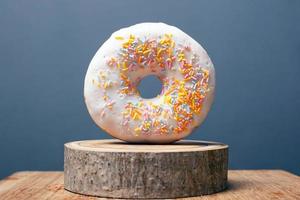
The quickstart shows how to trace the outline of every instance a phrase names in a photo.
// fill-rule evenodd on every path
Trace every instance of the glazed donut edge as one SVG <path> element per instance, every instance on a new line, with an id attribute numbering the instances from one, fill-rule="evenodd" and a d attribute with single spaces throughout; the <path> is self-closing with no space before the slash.
<path id="1" fill-rule="evenodd" d="M 203 47 L 191 37 L 176 27 L 161 23 L 141 23 L 129 27 L 120 29 L 112 34 L 109 39 L 105 41 L 95 54 L 90 63 L 84 81 L 84 98 L 89 113 L 94 122 L 107 133 L 116 138 L 126 141 L 136 143 L 170 143 L 181 139 L 187 136 L 197 127 L 202 124 L 210 109 L 214 98 L 215 80 L 215 72 L 213 64 Z M 130 103 L 133 104 L 141 102 L 148 106 L 154 104 L 166 104 L 166 94 L 170 91 L 163 91 L 158 97 L 151 99 L 144 99 L 137 94 L 131 95 L 120 95 L 121 79 L 117 69 L 108 66 L 108 61 L 112 58 L 118 59 L 122 45 L 128 38 L 133 37 L 145 40 L 152 38 L 160 38 L 167 34 L 172 34 L 172 39 L 176 44 L 176 49 L 180 45 L 185 46 L 198 56 L 199 62 L 204 72 L 208 72 L 207 90 L 204 96 L 201 100 L 201 111 L 197 115 L 193 114 L 192 118 L 182 131 L 178 131 L 175 123 L 173 119 L 162 121 L 170 127 L 176 127 L 166 132 L 152 131 L 144 132 L 143 126 L 137 126 L 138 122 L 130 118 L 127 122 L 127 126 L 124 125 L 124 113 L 128 111 L 123 109 Z M 179 65 L 175 60 L 173 64 L 175 69 L 162 71 L 160 68 L 152 67 L 152 71 L 146 70 L 134 70 L 128 73 L 129 80 L 131 79 L 135 88 L 137 83 L 145 76 L 153 74 L 159 76 L 162 74 L 167 77 L 168 83 L 172 83 L 168 78 L 171 77 L 178 81 L 182 75 L 177 68 Z M 171 105 L 163 105 L 163 112 L 172 109 Z M 144 116 L 140 116 L 140 124 L 146 121 Z M 105 77 L 108 82 L 108 87 L 106 84 L 99 76 Z M 142 130 L 137 135 L 136 131 L 139 127 Z M 160 120 L 162 115 L 158 115 L 158 120 Z M 151 127 L 156 122 L 152 122 Z M 180 90 L 176 93 L 180 94 Z M 169 118 L 173 116 L 172 113 Z"/>

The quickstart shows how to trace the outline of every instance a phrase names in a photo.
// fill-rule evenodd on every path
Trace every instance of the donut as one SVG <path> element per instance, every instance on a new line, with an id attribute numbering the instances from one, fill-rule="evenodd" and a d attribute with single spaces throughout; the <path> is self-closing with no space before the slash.
<path id="1" fill-rule="evenodd" d="M 206 117 L 214 98 L 215 78 L 214 66 L 208 55 L 201 45 L 184 32 L 177 28 L 163 23 L 140 23 L 114 32 L 107 41 L 103 43 L 90 62 L 84 81 L 84 97 L 89 114 L 96 124 L 113 137 L 129 142 L 140 143 L 169 143 L 183 138 L 190 134 L 194 128 L 200 125 Z M 154 98 L 146 99 L 141 97 L 137 87 L 142 79 L 150 75 L 156 75 L 162 83 L 162 89 L 160 94 Z"/>

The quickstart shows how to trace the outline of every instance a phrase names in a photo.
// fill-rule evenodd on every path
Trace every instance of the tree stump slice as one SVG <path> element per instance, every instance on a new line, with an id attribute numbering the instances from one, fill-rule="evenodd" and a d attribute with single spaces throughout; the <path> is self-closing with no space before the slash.
<path id="1" fill-rule="evenodd" d="M 92 140 L 71 142 L 65 144 L 64 161 L 64 187 L 69 191 L 81 194 L 101 197 L 122 198 L 172 198 L 198 196 L 215 193 L 224 190 L 227 184 L 228 162 L 228 145 L 214 142 L 187 140 L 183 140 L 170 144 L 159 145 L 153 144 L 149 145 L 143 144 L 131 144 L 115 139 L 110 140 Z"/>

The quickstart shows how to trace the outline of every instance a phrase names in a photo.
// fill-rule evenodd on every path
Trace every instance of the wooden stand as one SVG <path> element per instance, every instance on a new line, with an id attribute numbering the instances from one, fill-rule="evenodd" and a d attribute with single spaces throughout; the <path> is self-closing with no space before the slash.
<path id="1" fill-rule="evenodd" d="M 68 190 L 77 193 L 102 197 L 123 198 L 173 198 L 204 195 L 221 191 L 226 188 L 228 167 L 228 146 L 223 144 L 211 142 L 184 140 L 166 145 L 157 145 L 131 144 L 118 140 L 91 140 L 89 141 L 82 141 L 72 142 L 65 144 L 64 165 L 64 187 Z"/>

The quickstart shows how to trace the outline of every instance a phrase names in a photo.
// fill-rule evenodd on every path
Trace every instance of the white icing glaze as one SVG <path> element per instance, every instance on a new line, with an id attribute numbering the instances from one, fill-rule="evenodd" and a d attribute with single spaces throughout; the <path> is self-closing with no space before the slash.
<path id="1" fill-rule="evenodd" d="M 194 128 L 202 123 L 206 116 L 209 110 L 213 100 L 215 84 L 215 74 L 213 65 L 208 55 L 201 45 L 178 28 L 161 23 L 143 23 L 121 29 L 113 33 L 109 39 L 102 45 L 93 58 L 88 68 L 85 79 L 84 92 L 85 101 L 89 112 L 95 123 L 111 135 L 122 140 L 134 142 L 168 143 L 182 138 L 190 134 Z M 143 64 L 137 64 L 133 70 L 122 71 L 115 63 L 113 67 L 109 62 L 112 58 L 119 62 L 122 58 L 122 46 L 131 36 L 134 36 L 134 41 L 140 40 L 145 41 L 153 41 L 157 45 L 164 38 L 170 38 L 174 42 L 174 46 L 172 56 L 177 58 L 172 63 L 170 68 L 162 68 L 156 63 L 140 66 Z M 194 87 L 196 82 L 202 83 L 206 86 L 198 87 L 204 91 L 202 97 L 197 104 L 196 108 L 201 107 L 200 112 L 196 113 L 192 112 L 192 116 L 184 130 L 178 131 L 178 121 L 174 119 L 175 113 L 173 103 L 166 103 L 166 93 L 170 87 L 173 79 L 184 82 L 184 87 L 191 92 L 189 87 Z M 153 74 L 160 78 L 164 84 L 162 93 L 156 97 L 151 99 L 143 99 L 135 92 L 128 94 L 121 94 L 120 90 L 124 89 L 124 85 L 120 76 L 121 73 L 125 75 L 133 86 L 133 89 L 137 87 L 139 80 L 148 75 Z M 193 83 L 192 79 L 186 80 L 180 68 L 181 62 L 178 55 L 179 50 L 184 50 L 185 59 L 192 65 L 193 71 L 198 74 Z M 137 106 L 140 113 L 139 119 L 133 119 L 132 115 L 128 114 L 128 105 L 129 101 L 133 105 L 140 105 L 139 102 L 143 102 L 141 107 Z M 159 109 L 152 109 L 149 113 L 146 108 L 154 108 L 150 105 L 159 105 L 161 112 L 154 116 L 150 114 Z M 184 103 L 179 103 L 184 109 L 192 110 Z M 208 72 L 208 78 L 203 79 L 205 70 Z M 175 99 L 178 98 L 178 91 L 172 94 Z M 155 120 L 161 123 L 158 126 Z M 131 61 L 126 61 L 128 66 Z M 165 110 L 169 114 L 163 114 Z M 160 131 L 168 129 L 164 132 Z M 207 84 L 203 83 L 206 80 Z M 163 129 L 161 124 L 164 124 Z"/>

